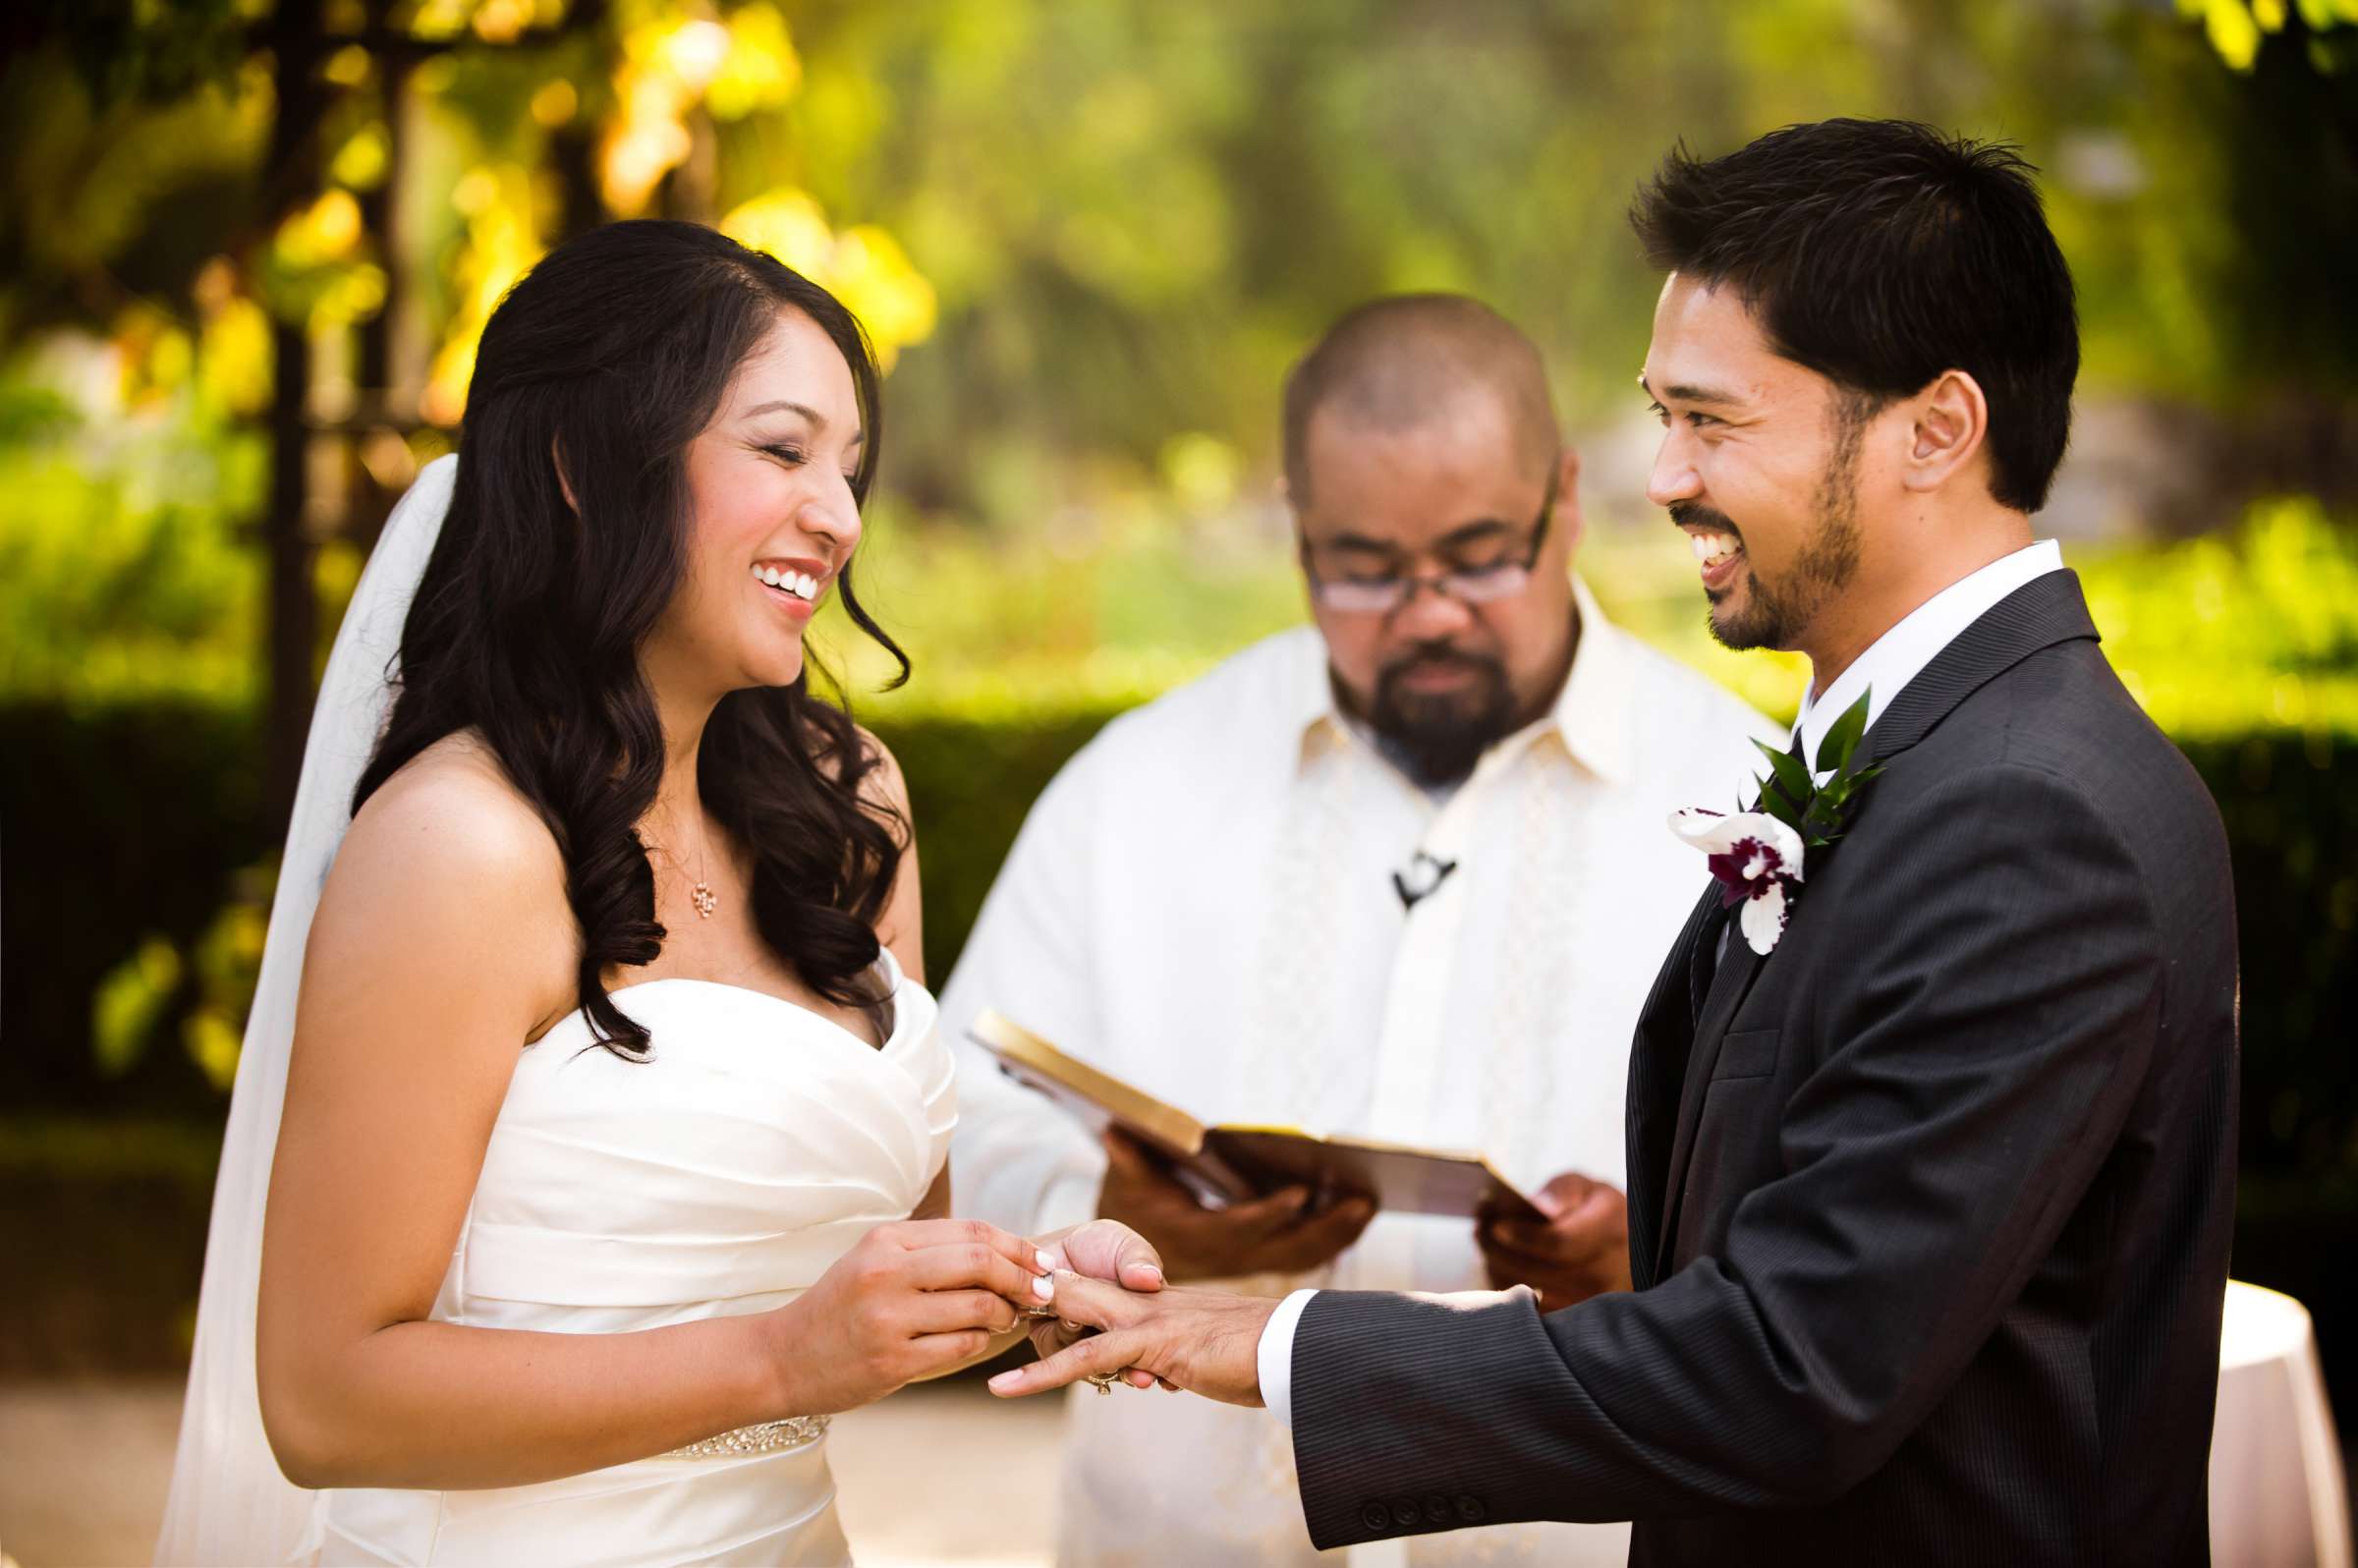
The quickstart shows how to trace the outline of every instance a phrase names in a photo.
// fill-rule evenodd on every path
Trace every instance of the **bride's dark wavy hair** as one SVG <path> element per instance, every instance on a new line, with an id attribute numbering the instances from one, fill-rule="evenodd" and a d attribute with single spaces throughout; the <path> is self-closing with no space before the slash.
<path id="1" fill-rule="evenodd" d="M 605 971 L 654 961 L 667 932 L 655 920 L 653 872 L 636 826 L 655 801 L 666 749 L 639 651 L 684 580 L 690 505 L 684 452 L 712 419 L 744 360 L 784 311 L 800 311 L 826 332 L 852 369 L 866 438 L 851 490 L 865 505 L 882 447 L 877 368 L 861 324 L 829 292 L 769 256 L 693 223 L 632 220 L 592 230 L 554 249 L 503 299 L 482 334 L 461 431 L 455 493 L 402 632 L 396 693 L 387 729 L 354 793 L 354 812 L 417 754 L 451 733 L 476 729 L 557 840 L 582 939 L 577 980 L 580 1003 L 601 1044 L 638 1060 L 649 1055 L 649 1035 L 606 994 Z M 721 700 L 702 733 L 697 784 L 704 807 L 753 859 L 752 912 L 761 937 L 819 994 L 848 1007 L 876 1004 L 869 974 L 880 951 L 875 929 L 907 841 L 907 819 L 862 791 L 880 759 L 843 709 L 812 694 L 807 670 L 791 687 L 739 690 Z M 908 658 L 859 602 L 847 560 L 835 585 L 848 617 L 909 671 Z"/>

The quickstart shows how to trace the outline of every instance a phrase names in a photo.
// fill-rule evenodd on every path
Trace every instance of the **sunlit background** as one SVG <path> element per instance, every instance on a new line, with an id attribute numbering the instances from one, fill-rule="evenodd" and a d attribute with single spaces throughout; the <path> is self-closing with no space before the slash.
<path id="1" fill-rule="evenodd" d="M 2022 144 L 2080 284 L 2085 355 L 2072 456 L 2041 528 L 2063 537 L 2123 678 L 2210 780 L 2235 845 L 2245 970 L 2244 1181 L 2236 1269 L 2307 1300 L 2347 1411 L 2358 1388 L 2358 0 L 895 0 L 44 1 L 0 26 L 0 1253 L 11 1280 L 0 1377 L 172 1370 L 186 1354 L 211 1168 L 315 670 L 376 529 L 419 466 L 451 446 L 480 327 L 507 285 L 557 240 L 608 219 L 650 213 L 708 221 L 824 282 L 863 316 L 888 366 L 883 471 L 862 562 L 871 604 L 915 655 L 916 680 L 890 696 L 855 640 L 827 637 L 853 705 L 903 756 L 926 849 L 929 968 L 941 979 L 1022 812 L 1060 760 L 1104 719 L 1304 613 L 1274 476 L 1278 385 L 1286 365 L 1342 308 L 1384 290 L 1456 288 L 1489 301 L 1542 343 L 1584 473 L 1585 571 L 1609 612 L 1773 712 L 1791 712 L 1798 666 L 1710 644 L 1686 552 L 1641 493 L 1656 431 L 1634 388 L 1655 287 L 1623 221 L 1632 189 L 1676 140 L 1709 154 L 1791 120 L 1896 113 Z"/>

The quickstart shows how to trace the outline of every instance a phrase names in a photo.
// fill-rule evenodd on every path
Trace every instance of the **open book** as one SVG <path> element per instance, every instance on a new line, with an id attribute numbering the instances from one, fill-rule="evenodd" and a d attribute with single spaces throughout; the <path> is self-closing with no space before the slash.
<path id="1" fill-rule="evenodd" d="M 969 1026 L 969 1037 L 992 1055 L 1004 1073 L 1055 1101 L 1096 1132 L 1114 1124 L 1157 1152 L 1200 1200 L 1216 1207 L 1300 1184 L 1323 1196 L 1366 1195 L 1387 1211 L 1472 1217 L 1479 1211 L 1540 1221 L 1543 1213 L 1481 1156 L 1275 1126 L 1207 1125 L 1180 1109 L 1071 1056 L 993 1011 L 985 1010 Z"/>

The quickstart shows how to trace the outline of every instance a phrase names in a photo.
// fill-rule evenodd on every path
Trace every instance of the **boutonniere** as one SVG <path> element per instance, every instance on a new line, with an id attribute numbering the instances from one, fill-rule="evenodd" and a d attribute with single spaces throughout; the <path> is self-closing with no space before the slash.
<path id="1" fill-rule="evenodd" d="M 1814 770 L 1793 755 L 1755 741 L 1771 765 L 1755 809 L 1729 814 L 1693 807 L 1674 812 L 1669 822 L 1675 833 L 1707 854 L 1709 870 L 1721 884 L 1723 907 L 1742 906 L 1738 926 L 1755 953 L 1767 957 L 1780 938 L 1802 886 L 1808 852 L 1829 846 L 1841 836 L 1859 790 L 1882 771 L 1881 764 L 1857 767 L 1857 749 L 1866 729 L 1871 694 L 1866 694 L 1836 720 L 1820 745 Z"/>

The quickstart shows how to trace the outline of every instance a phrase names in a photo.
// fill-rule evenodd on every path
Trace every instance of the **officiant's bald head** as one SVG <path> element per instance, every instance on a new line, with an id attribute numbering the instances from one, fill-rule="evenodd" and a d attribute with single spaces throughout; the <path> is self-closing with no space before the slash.
<path id="1" fill-rule="evenodd" d="M 1297 508 L 1309 502 L 1315 482 L 1310 461 L 1315 427 L 1375 434 L 1399 434 L 1462 416 L 1470 403 L 1488 403 L 1504 420 L 1517 456 L 1539 479 L 1556 454 L 1560 436 L 1542 356 L 1528 336 L 1488 307 L 1463 295 L 1430 293 L 1386 297 L 1359 306 L 1338 319 L 1292 370 L 1284 387 L 1283 455 L 1287 489 Z"/>
<path id="2" fill-rule="evenodd" d="M 1325 642 L 1338 700 L 1369 723 L 1413 776 L 1437 787 L 1465 778 L 1488 746 L 1527 724 L 1552 704 L 1568 671 L 1577 637 L 1568 565 L 1580 529 L 1576 457 L 1562 445 L 1541 355 L 1527 336 L 1487 307 L 1461 296 L 1428 294 L 1385 298 L 1350 310 L 1299 362 L 1285 384 L 1283 438 L 1287 498 L 1294 512 L 1315 619 Z"/>

